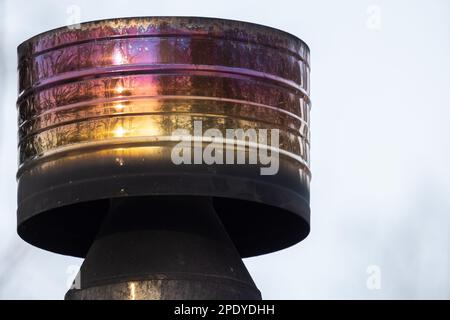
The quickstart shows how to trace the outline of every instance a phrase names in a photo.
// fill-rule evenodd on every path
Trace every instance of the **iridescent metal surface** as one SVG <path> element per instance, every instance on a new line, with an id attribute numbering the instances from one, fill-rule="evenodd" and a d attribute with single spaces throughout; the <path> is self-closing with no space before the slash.
<path id="1" fill-rule="evenodd" d="M 19 46 L 19 96 L 17 104 L 19 117 L 18 232 L 28 242 L 52 251 L 83 257 L 91 245 L 110 198 L 152 195 L 200 195 L 213 197 L 217 211 L 242 256 L 250 256 L 278 250 L 302 240 L 309 233 L 309 111 L 309 50 L 303 41 L 285 32 L 256 24 L 218 19 L 183 17 L 145 17 L 139 18 L 115 19 L 84 23 L 78 28 L 65 27 L 47 32 L 30 39 Z M 193 121 L 202 121 L 204 130 L 217 129 L 223 132 L 229 128 L 280 129 L 279 146 L 280 168 L 276 176 L 261 176 L 253 165 L 173 165 L 170 157 L 173 147 L 183 139 L 173 134 L 178 129 L 193 130 Z M 198 137 L 203 143 L 210 142 L 204 137 Z M 239 148 L 239 140 L 232 148 Z"/>

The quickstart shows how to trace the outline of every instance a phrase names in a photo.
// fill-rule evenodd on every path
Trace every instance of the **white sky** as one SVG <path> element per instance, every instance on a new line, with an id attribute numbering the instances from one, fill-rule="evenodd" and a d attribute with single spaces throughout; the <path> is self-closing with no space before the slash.
<path id="1" fill-rule="evenodd" d="M 67 8 L 72 4 L 80 7 L 82 21 L 124 16 L 179 15 L 207 16 L 249 21 L 280 28 L 298 36 L 307 42 L 311 49 L 312 70 L 311 91 L 313 103 L 312 116 L 312 232 L 304 242 L 280 252 L 246 260 L 246 264 L 265 299 L 366 298 L 370 299 L 413 298 L 450 298 L 450 35 L 450 0 L 411 1 L 401 0 L 293 1 L 202 1 L 170 0 L 166 1 L 60 0 L 0 0 L 0 280 L 0 298 L 61 299 L 74 275 L 71 265 L 81 265 L 81 260 L 45 252 L 21 241 L 16 234 L 16 182 L 16 45 L 39 32 L 68 24 Z M 367 267 L 377 265 L 381 271 L 381 289 L 372 291 L 367 286 Z"/>

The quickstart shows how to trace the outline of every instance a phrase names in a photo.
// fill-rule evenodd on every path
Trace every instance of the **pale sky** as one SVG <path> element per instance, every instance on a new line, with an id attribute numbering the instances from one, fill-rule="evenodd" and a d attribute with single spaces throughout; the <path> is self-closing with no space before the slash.
<path id="1" fill-rule="evenodd" d="M 168 1 L 58 0 L 0 0 L 0 287 L 0 299 L 61 299 L 82 260 L 46 252 L 24 243 L 16 234 L 16 117 L 15 102 L 17 93 L 16 48 L 19 43 L 38 33 L 70 23 L 69 14 L 72 4 L 80 8 L 81 21 L 130 16 L 183 15 L 216 17 L 254 22 L 282 29 L 301 37 L 311 48 L 312 145 L 311 156 L 313 178 L 311 190 L 312 227 L 310 236 L 300 244 L 276 253 L 244 260 L 265 299 L 307 299 L 326 298 L 349 299 L 450 298 L 450 4 L 448 0 L 410 1 L 405 0 L 287 1 L 218 1 L 172 0 Z M 380 275 L 379 287 L 373 285 L 373 272 Z"/>

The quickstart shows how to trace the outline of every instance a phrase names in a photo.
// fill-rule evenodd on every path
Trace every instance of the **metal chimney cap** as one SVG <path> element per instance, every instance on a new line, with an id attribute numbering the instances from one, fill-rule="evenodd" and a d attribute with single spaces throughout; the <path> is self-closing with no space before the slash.
<path id="1" fill-rule="evenodd" d="M 309 49 L 303 41 L 292 35 L 276 29 L 251 23 L 222 19 L 189 17 L 140 17 L 102 20 L 51 30 L 27 40 L 18 47 L 19 95 L 17 105 L 19 116 L 18 233 L 25 240 L 36 246 L 55 252 L 83 257 L 92 243 L 111 199 L 124 197 L 193 196 L 212 197 L 217 212 L 240 253 L 244 257 L 275 251 L 301 241 L 309 233 L 309 110 Z M 248 164 L 224 165 L 217 164 L 177 165 L 171 162 L 171 153 L 177 141 L 173 134 L 177 129 L 192 130 L 196 121 L 203 122 L 203 130 L 216 129 L 223 133 L 228 129 L 279 130 L 279 147 L 271 150 L 279 155 L 279 172 L 275 175 L 260 175 L 260 167 Z M 248 146 L 244 145 L 246 158 L 250 153 Z M 258 146 L 270 147 L 259 141 Z"/>

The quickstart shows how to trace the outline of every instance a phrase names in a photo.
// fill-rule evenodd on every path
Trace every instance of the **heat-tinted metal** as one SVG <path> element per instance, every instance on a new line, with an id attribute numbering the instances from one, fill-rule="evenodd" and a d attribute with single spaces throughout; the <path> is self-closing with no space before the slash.
<path id="1" fill-rule="evenodd" d="M 101 222 L 109 209 L 109 199 L 165 195 L 191 195 L 212 197 L 214 207 L 242 257 L 257 255 L 281 249 L 302 240 L 309 233 L 309 49 L 301 40 L 287 33 L 264 26 L 229 20 L 183 17 L 115 19 L 84 23 L 77 28 L 61 28 L 47 32 L 30 39 L 19 46 L 19 96 L 17 105 L 19 116 L 18 233 L 25 241 L 54 252 L 84 257 L 98 232 Z M 279 148 L 271 151 L 280 155 L 279 172 L 275 175 L 260 175 L 260 165 L 175 165 L 171 159 L 171 150 L 183 138 L 173 133 L 180 128 L 193 132 L 194 121 L 202 121 L 203 131 L 210 129 L 279 129 Z M 203 136 L 197 137 L 204 145 L 209 141 Z M 239 142 L 231 148 L 240 149 Z"/>

